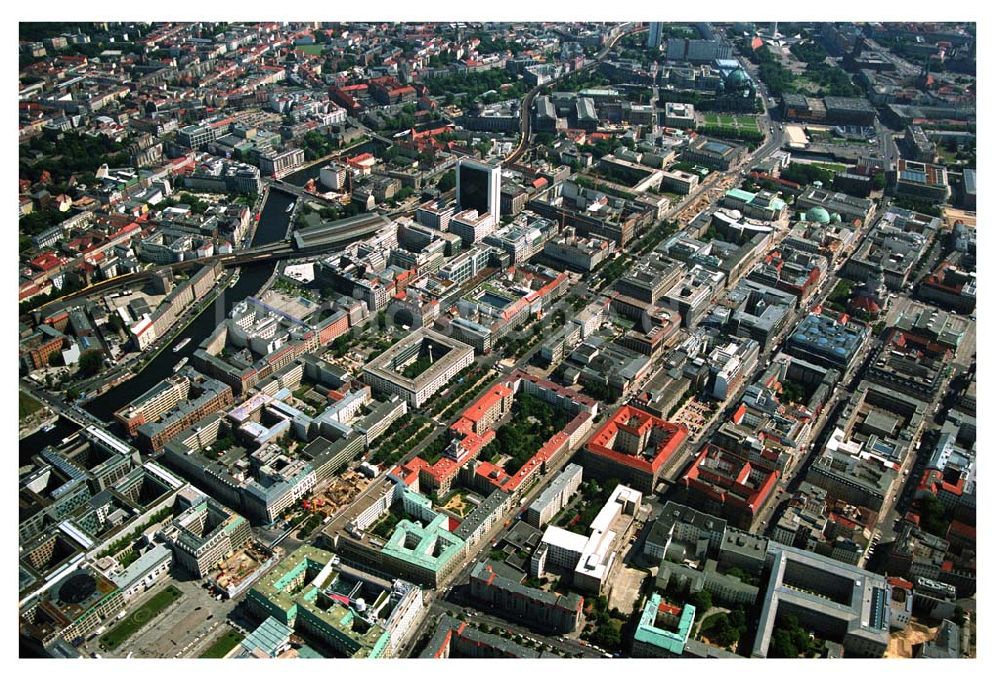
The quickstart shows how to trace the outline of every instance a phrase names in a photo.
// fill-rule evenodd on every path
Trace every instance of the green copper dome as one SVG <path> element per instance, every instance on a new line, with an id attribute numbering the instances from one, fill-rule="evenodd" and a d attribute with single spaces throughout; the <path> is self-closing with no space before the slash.
<path id="1" fill-rule="evenodd" d="M 808 221 L 824 224 L 828 224 L 832 221 L 827 209 L 817 206 L 809 209 L 806 213 L 806 217 Z"/>
<path id="2" fill-rule="evenodd" d="M 726 77 L 726 83 L 729 88 L 735 89 L 739 89 L 749 84 L 749 77 L 742 69 L 737 69 L 730 72 Z"/>

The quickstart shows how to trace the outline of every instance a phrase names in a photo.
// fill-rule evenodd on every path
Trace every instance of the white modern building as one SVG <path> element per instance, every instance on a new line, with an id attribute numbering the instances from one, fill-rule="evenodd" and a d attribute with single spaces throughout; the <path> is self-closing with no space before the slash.
<path id="1" fill-rule="evenodd" d="M 548 523 L 562 509 L 577 490 L 582 482 L 583 476 L 583 468 L 578 464 L 570 463 L 564 469 L 529 506 L 525 512 L 524 519 L 530 524 L 538 528 Z"/>
<path id="2" fill-rule="evenodd" d="M 531 574 L 537 577 L 543 576 L 548 569 L 557 569 L 573 572 L 573 584 L 579 589 L 600 594 L 605 588 L 617 564 L 618 556 L 641 506 L 642 494 L 638 491 L 619 484 L 591 524 L 589 536 L 574 533 L 558 527 L 550 526 L 546 529 L 539 547 L 531 559 Z"/>
<path id="3" fill-rule="evenodd" d="M 710 374 L 712 379 L 712 397 L 723 402 L 742 384 L 746 377 L 756 366 L 760 349 L 758 343 L 752 339 L 747 338 L 739 341 L 734 341 L 725 346 L 720 346 L 714 349 L 709 357 Z"/>

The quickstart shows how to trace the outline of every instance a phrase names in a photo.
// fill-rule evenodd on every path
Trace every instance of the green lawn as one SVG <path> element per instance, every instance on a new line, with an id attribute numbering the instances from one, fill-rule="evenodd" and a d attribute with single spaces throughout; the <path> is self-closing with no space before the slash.
<path id="1" fill-rule="evenodd" d="M 735 115 L 712 113 L 704 113 L 704 124 L 707 126 L 720 126 L 754 131 L 758 130 L 758 125 L 755 116 L 747 115 Z"/>
<path id="2" fill-rule="evenodd" d="M 19 391 L 19 419 L 23 419 L 42 408 L 42 404 L 28 394 Z"/>
<path id="3" fill-rule="evenodd" d="M 323 50 L 323 44 L 308 44 L 304 45 L 299 45 L 294 48 L 307 54 L 314 55 L 318 55 L 322 54 Z"/>
<path id="4" fill-rule="evenodd" d="M 955 164 L 957 158 L 957 154 L 941 147 L 942 146 L 938 146 L 937 151 L 940 157 L 942 164 L 946 165 Z"/>
<path id="5" fill-rule="evenodd" d="M 463 488 L 459 488 L 450 491 L 439 498 L 433 499 L 434 505 L 441 506 L 447 504 L 449 500 L 456 496 L 459 496 L 463 498 L 471 492 L 467 489 Z"/>
<path id="6" fill-rule="evenodd" d="M 388 539 L 393 532 L 400 521 L 409 517 L 400 510 L 395 511 L 391 510 L 381 518 L 368 530 L 370 534 L 383 539 Z"/>
<path id="7" fill-rule="evenodd" d="M 401 372 L 403 377 L 407 379 L 414 379 L 428 369 L 433 363 L 431 357 L 421 355 L 414 361 L 405 367 Z"/>
<path id="8" fill-rule="evenodd" d="M 199 655 L 199 658 L 223 658 L 235 647 L 242 641 L 243 637 L 234 630 L 230 629 L 205 651 Z"/>
<path id="9" fill-rule="evenodd" d="M 734 126 L 733 116 L 729 115 L 706 113 L 704 117 L 705 124 L 716 125 Z"/>
<path id="10" fill-rule="evenodd" d="M 847 165 L 835 163 L 814 162 L 813 165 L 833 172 L 835 173 L 843 171 L 847 169 Z"/>
<path id="11" fill-rule="evenodd" d="M 674 164 L 670 167 L 671 171 L 676 170 L 699 174 L 698 175 L 703 179 L 707 177 L 712 171 L 711 169 L 703 167 L 687 161 L 682 161 Z"/>
<path id="12" fill-rule="evenodd" d="M 820 89 L 820 85 L 807 76 L 805 75 L 795 76 L 793 83 L 793 89 L 800 89 L 812 94 L 816 94 Z"/>
<path id="13" fill-rule="evenodd" d="M 170 586 L 155 595 L 148 601 L 129 615 L 101 637 L 100 642 L 101 648 L 105 650 L 114 650 L 148 623 L 184 594 L 174 586 Z"/>

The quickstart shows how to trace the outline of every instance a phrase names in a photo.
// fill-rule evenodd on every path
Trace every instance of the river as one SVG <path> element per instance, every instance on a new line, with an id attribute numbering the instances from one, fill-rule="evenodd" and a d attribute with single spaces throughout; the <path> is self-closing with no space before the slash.
<path id="1" fill-rule="evenodd" d="M 301 187 L 311 178 L 318 178 L 321 170 L 328 162 L 320 162 L 309 167 L 299 170 L 284 177 L 283 180 L 293 185 Z M 353 156 L 368 152 L 375 154 L 383 144 L 373 139 L 351 148 L 348 155 Z"/>
<path id="2" fill-rule="evenodd" d="M 166 348 L 144 368 L 142 372 L 85 405 L 86 409 L 99 418 L 110 423 L 113 419 L 113 413 L 155 383 L 169 377 L 177 361 L 192 354 L 198 346 L 219 324 L 216 314 L 218 308 L 223 308 L 227 314 L 234 304 L 248 296 L 256 295 L 273 272 L 276 264 L 271 262 L 250 266 L 243 266 L 239 280 L 233 288 L 224 290 L 223 294 L 194 320 L 174 342 L 188 336 L 191 340 L 179 353 L 174 353 L 170 347 Z M 252 245 L 257 246 L 282 240 L 286 235 L 291 215 L 287 208 L 295 199 L 280 191 L 270 191 L 262 212 L 261 217 Z M 57 445 L 60 441 L 78 430 L 79 425 L 60 416 L 54 429 L 46 433 L 40 431 L 19 441 L 19 462 L 22 466 L 30 463 L 31 457 L 49 445 Z M 20 656 L 25 658 L 42 656 L 37 648 L 21 639 L 19 644 Z"/>
<path id="3" fill-rule="evenodd" d="M 112 422 L 114 412 L 156 383 L 165 379 L 173 373 L 173 368 L 181 358 L 191 356 L 205 338 L 217 327 L 221 320 L 215 313 L 227 314 L 239 300 L 258 293 L 273 272 L 276 264 L 271 261 L 243 267 L 237 284 L 231 289 L 225 289 L 217 301 L 211 304 L 185 328 L 181 335 L 174 340 L 174 345 L 184 337 L 192 340 L 182 349 L 175 354 L 170 346 L 162 350 L 140 373 L 84 405 L 87 410 L 101 420 Z M 286 235 L 291 215 L 287 210 L 294 198 L 280 191 L 270 191 L 252 242 L 252 247 L 282 240 Z M 30 463 L 30 457 L 49 445 L 55 445 L 78 429 L 78 425 L 60 416 L 55 428 L 47 433 L 40 431 L 21 440 L 19 446 L 20 465 Z"/>
<path id="4" fill-rule="evenodd" d="M 255 265 L 246 265 L 241 268 L 239 280 L 232 289 L 225 289 L 217 301 L 210 305 L 175 339 L 174 344 L 185 338 L 192 339 L 185 347 L 176 353 L 168 346 L 136 376 L 86 404 L 85 409 L 105 421 L 111 421 L 113 413 L 157 382 L 164 380 L 173 373 L 173 368 L 181 358 L 191 356 L 202 342 L 220 323 L 236 303 L 249 296 L 256 295 L 273 272 L 276 264 L 272 261 Z M 258 246 L 285 239 L 291 215 L 287 210 L 294 198 L 280 191 L 271 190 L 264 206 L 252 246 Z"/>
<path id="5" fill-rule="evenodd" d="M 63 439 L 80 429 L 79 425 L 64 417 L 60 416 L 55 423 L 55 427 L 48 432 L 37 431 L 19 442 L 19 466 L 31 464 L 31 457 L 49 445 L 56 445 Z"/>

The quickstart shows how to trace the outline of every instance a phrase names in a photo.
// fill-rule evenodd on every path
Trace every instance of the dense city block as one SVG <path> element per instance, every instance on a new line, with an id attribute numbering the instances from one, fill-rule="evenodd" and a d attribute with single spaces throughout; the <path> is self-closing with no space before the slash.
<path id="1" fill-rule="evenodd" d="M 954 23 L 552 22 L 275 22 L 21 23 L 19 47 L 19 337 L 18 608 L 21 655 L 88 658 L 831 657 L 959 658 L 976 656 L 976 25 Z"/>

